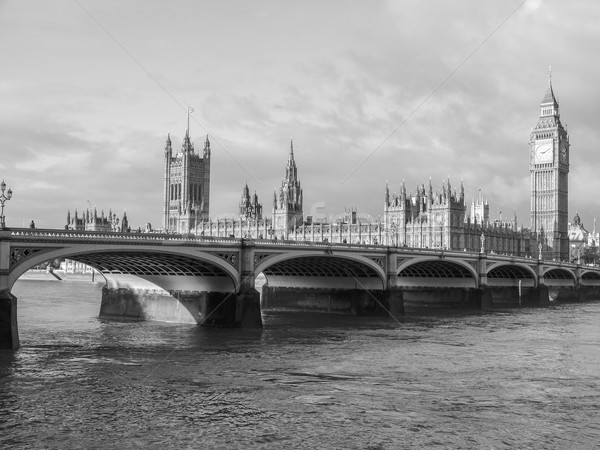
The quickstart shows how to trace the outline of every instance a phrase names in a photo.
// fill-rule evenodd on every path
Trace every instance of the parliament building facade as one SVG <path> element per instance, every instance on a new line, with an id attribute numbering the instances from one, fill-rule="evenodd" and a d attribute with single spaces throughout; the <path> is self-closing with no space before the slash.
<path id="1" fill-rule="evenodd" d="M 339 220 L 334 223 L 321 222 L 315 223 L 303 215 L 303 191 L 299 180 L 292 141 L 281 187 L 274 192 L 271 217 L 265 217 L 256 193 L 251 197 L 247 183 L 243 190 L 239 210 L 239 217 L 212 221 L 209 215 L 210 161 L 210 143 L 207 136 L 202 155 L 196 153 L 189 137 L 189 124 L 180 152 L 173 154 L 170 137 L 166 141 L 165 154 L 164 229 L 170 232 L 236 237 L 293 239 L 402 246 L 421 248 L 490 252 L 558 260 L 569 260 L 568 209 L 569 137 L 560 120 L 559 107 L 550 78 L 547 90 L 540 106 L 540 115 L 537 125 L 532 129 L 529 145 L 529 167 L 531 179 L 531 228 L 518 227 L 516 215 L 507 220 L 500 217 L 490 218 L 488 202 L 480 194 L 467 206 L 462 180 L 458 189 L 453 189 L 449 179 L 443 181 L 440 189 L 434 190 L 432 183 L 417 185 L 415 192 L 408 192 L 403 181 L 396 193 L 391 193 L 386 183 L 382 220 L 362 222 L 352 215 L 352 220 Z"/>

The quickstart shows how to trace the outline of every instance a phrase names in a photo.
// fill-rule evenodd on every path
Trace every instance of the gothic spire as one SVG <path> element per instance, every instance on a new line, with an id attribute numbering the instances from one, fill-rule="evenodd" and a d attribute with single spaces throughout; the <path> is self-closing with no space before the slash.
<path id="1" fill-rule="evenodd" d="M 165 154 L 170 156 L 171 154 L 172 156 L 172 145 L 170 137 L 170 133 L 168 133 L 168 134 L 165 146 Z"/>
<path id="2" fill-rule="evenodd" d="M 385 205 L 388 206 L 389 204 L 389 190 L 388 183 L 386 180 L 385 191 Z"/>
<path id="3" fill-rule="evenodd" d="M 294 163 L 294 158 L 293 143 L 293 139 L 291 139 L 290 142 L 290 152 L 289 157 L 288 159 L 289 163 Z"/>
<path id="4" fill-rule="evenodd" d="M 548 86 L 544 97 L 542 101 L 542 105 L 547 104 L 553 104 L 556 110 L 558 107 L 558 103 L 554 94 L 552 84 L 552 77 L 551 66 L 549 66 L 548 79 Z"/>
<path id="5" fill-rule="evenodd" d="M 210 156 L 211 151 L 209 137 L 207 133 L 204 147 L 204 151 L 203 155 L 205 158 Z"/>

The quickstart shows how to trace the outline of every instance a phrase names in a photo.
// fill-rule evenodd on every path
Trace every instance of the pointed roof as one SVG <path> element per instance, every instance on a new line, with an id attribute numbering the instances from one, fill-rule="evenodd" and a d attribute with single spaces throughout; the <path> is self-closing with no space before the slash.
<path id="1" fill-rule="evenodd" d="M 552 88 L 552 79 L 551 68 L 549 68 L 548 79 L 548 86 L 544 97 L 542 101 L 542 104 L 547 104 L 551 103 L 556 105 L 558 104 Z"/>
<path id="2" fill-rule="evenodd" d="M 193 145 L 191 141 L 189 133 L 189 129 L 186 129 L 186 131 L 184 139 L 182 145 L 182 149 L 185 151 L 189 151 L 193 153 L 194 149 Z"/>

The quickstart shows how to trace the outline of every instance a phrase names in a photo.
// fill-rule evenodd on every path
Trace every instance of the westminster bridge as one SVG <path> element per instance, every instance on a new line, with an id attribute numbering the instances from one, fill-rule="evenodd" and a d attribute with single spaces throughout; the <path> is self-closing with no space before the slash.
<path id="1" fill-rule="evenodd" d="M 107 280 L 102 292 L 100 317 L 199 323 L 205 325 L 240 327 L 262 327 L 261 308 L 284 308 L 365 314 L 400 315 L 413 308 L 430 307 L 471 307 L 480 309 L 507 306 L 548 304 L 551 300 L 600 299 L 600 268 L 591 266 L 491 253 L 415 248 L 371 244 L 335 243 L 320 241 L 260 239 L 143 233 L 125 233 L 6 228 L 0 231 L 0 348 L 18 348 L 17 299 L 11 292 L 14 283 L 28 270 L 45 262 L 66 258 L 90 265 Z M 265 278 L 261 296 L 255 287 L 256 278 L 261 273 Z"/>

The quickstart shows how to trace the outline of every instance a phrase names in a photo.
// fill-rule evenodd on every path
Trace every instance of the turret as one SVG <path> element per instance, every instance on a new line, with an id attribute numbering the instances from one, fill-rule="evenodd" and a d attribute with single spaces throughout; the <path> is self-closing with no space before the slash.
<path id="1" fill-rule="evenodd" d="M 428 209 L 430 209 L 430 208 L 433 203 L 433 189 L 431 180 L 431 176 L 429 179 L 428 192 L 427 199 Z"/>
<path id="2" fill-rule="evenodd" d="M 211 153 L 210 144 L 209 138 L 207 133 L 206 138 L 203 153 L 204 158 L 210 158 Z"/>
<path id="3" fill-rule="evenodd" d="M 121 231 L 123 232 L 127 232 L 129 228 L 127 215 L 125 210 L 124 212 L 121 224 Z"/>
<path id="4" fill-rule="evenodd" d="M 172 145 L 170 137 L 170 133 L 168 133 L 168 134 L 165 146 L 165 157 L 168 159 L 172 158 Z"/>
<path id="5" fill-rule="evenodd" d="M 185 154 L 193 153 L 194 151 L 193 145 L 190 138 L 189 134 L 189 130 L 186 130 L 185 136 L 183 141 L 182 144 L 182 152 Z"/>
<path id="6" fill-rule="evenodd" d="M 406 189 L 405 182 L 403 179 L 400 192 L 400 201 L 402 206 L 404 206 L 406 202 Z"/>
<path id="7" fill-rule="evenodd" d="M 389 206 L 389 189 L 387 181 L 386 180 L 385 191 L 385 205 L 386 207 Z"/>

